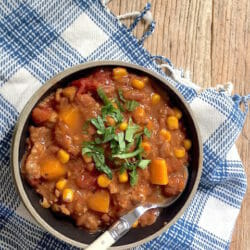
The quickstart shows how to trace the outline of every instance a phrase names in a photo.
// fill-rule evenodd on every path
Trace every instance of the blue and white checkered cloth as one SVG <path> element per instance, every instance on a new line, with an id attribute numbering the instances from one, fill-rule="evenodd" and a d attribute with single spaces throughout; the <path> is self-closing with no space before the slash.
<path id="1" fill-rule="evenodd" d="M 33 221 L 24 208 L 15 190 L 11 175 L 10 162 L 10 148 L 12 133 L 19 113 L 32 94 L 46 81 L 59 72 L 74 65 L 92 60 L 108 59 L 128 61 L 148 68 L 166 77 L 183 95 L 193 110 L 198 122 L 202 136 L 204 153 L 203 172 L 198 190 L 191 204 L 182 217 L 166 232 L 156 239 L 137 248 L 139 249 L 228 249 L 235 222 L 237 218 L 246 189 L 246 178 L 243 167 L 234 143 L 242 129 L 247 114 L 238 107 L 241 101 L 246 102 L 247 97 L 241 97 L 236 95 L 232 97 L 224 91 L 218 91 L 212 88 L 203 90 L 193 84 L 189 84 L 180 77 L 178 82 L 165 75 L 154 59 L 142 46 L 143 39 L 153 30 L 154 22 L 147 33 L 140 42 L 130 33 L 141 17 L 137 18 L 134 24 L 128 29 L 97 0 L 25 0 L 2 0 L 0 4 L 0 184 L 0 248 L 5 249 L 73 249 L 73 247 L 56 239 L 42 229 Z"/>

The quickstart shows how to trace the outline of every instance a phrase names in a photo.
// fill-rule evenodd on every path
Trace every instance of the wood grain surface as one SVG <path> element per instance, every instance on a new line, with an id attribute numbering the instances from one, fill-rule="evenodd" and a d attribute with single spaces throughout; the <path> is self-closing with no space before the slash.
<path id="1" fill-rule="evenodd" d="M 191 71 L 192 80 L 201 86 L 205 87 L 214 86 L 219 83 L 224 83 L 231 81 L 234 85 L 234 92 L 243 95 L 250 93 L 250 0 L 154 0 L 150 1 L 144 0 L 113 0 L 108 5 L 112 12 L 118 15 L 137 10 L 141 10 L 147 2 L 151 2 L 152 6 L 152 14 L 157 24 L 154 34 L 145 42 L 145 46 L 153 55 L 163 55 L 171 59 L 174 65 Z M 250 249 L 250 189 L 249 186 L 234 230 L 231 246 L 231 250 L 246 250 Z M 250 181 L 250 115 L 248 115 L 243 131 L 237 142 L 237 146 L 248 177 L 248 181 Z M 135 30 L 135 36 L 140 37 L 145 29 L 145 25 L 141 24 Z M 127 20 L 123 22 L 128 25 L 132 20 Z"/>

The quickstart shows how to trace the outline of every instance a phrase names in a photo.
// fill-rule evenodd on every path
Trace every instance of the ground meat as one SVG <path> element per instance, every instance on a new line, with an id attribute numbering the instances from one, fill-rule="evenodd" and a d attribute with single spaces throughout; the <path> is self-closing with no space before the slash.
<path id="1" fill-rule="evenodd" d="M 38 142 L 46 146 L 47 147 L 53 143 L 52 137 L 52 133 L 51 129 L 44 127 L 38 127 L 30 126 L 29 130 L 30 134 L 30 138 L 32 143 L 34 144 L 34 143 Z"/>
<path id="2" fill-rule="evenodd" d="M 87 94 L 77 94 L 76 99 L 77 103 L 81 104 L 80 105 L 79 107 L 81 111 L 83 118 L 84 116 L 86 120 L 97 116 L 100 112 L 101 108 L 99 103 L 97 102 L 96 101 L 91 95 Z"/>
<path id="3" fill-rule="evenodd" d="M 35 142 L 26 160 L 25 167 L 25 173 L 28 180 L 39 179 L 40 177 L 40 168 L 39 161 L 43 155 L 45 151 L 45 145 L 40 143 L 41 142 Z"/>
<path id="4" fill-rule="evenodd" d="M 95 231 L 97 230 L 99 225 L 101 224 L 101 219 L 100 221 L 99 216 L 89 211 L 86 212 L 86 213 L 79 217 L 77 217 L 76 223 L 78 226 L 82 226 L 90 230 L 91 231 Z"/>
<path id="5" fill-rule="evenodd" d="M 56 143 L 61 147 L 66 150 L 73 155 L 77 155 L 80 153 L 82 140 L 76 135 L 74 136 L 67 126 L 62 122 L 58 122 L 55 127 L 54 134 Z"/>
<path id="6" fill-rule="evenodd" d="M 131 90 L 124 91 L 123 94 L 126 99 L 130 100 L 134 100 L 139 101 L 143 99 L 144 97 L 145 99 L 145 97 L 144 93 L 140 92 L 142 91 L 136 90 L 131 89 Z"/>

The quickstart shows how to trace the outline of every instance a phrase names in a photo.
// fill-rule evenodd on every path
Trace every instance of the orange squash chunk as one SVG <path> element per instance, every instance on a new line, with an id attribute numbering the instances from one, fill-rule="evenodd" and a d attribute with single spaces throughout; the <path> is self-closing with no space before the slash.
<path id="1" fill-rule="evenodd" d="M 44 179 L 51 180 L 57 179 L 65 175 L 66 174 L 66 170 L 63 164 L 61 164 L 59 160 L 53 157 L 50 157 L 43 160 L 40 165 L 40 171 L 41 175 Z"/>
<path id="2" fill-rule="evenodd" d="M 166 185 L 168 184 L 168 180 L 167 165 L 165 160 L 161 158 L 155 158 L 157 159 L 153 159 L 150 165 L 150 180 L 152 184 L 161 185 Z"/>
<path id="3" fill-rule="evenodd" d="M 77 130 L 81 125 L 82 127 L 81 119 L 81 115 L 79 109 L 77 107 L 70 105 L 60 111 L 59 116 L 64 123 L 67 124 L 68 127 L 73 130 Z"/>
<path id="4" fill-rule="evenodd" d="M 108 213 L 109 211 L 110 200 L 110 196 L 108 192 L 104 190 L 98 190 L 100 191 L 96 191 L 92 196 L 89 197 L 87 204 L 88 202 L 88 207 L 93 210 L 99 212 L 104 213 Z"/>

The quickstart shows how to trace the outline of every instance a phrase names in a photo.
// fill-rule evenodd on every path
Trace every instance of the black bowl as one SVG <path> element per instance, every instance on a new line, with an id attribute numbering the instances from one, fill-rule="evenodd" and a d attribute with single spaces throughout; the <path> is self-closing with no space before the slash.
<path id="1" fill-rule="evenodd" d="M 25 153 L 25 142 L 28 135 L 28 127 L 31 121 L 31 112 L 36 104 L 58 88 L 66 85 L 73 80 L 86 75 L 92 70 L 97 67 L 120 66 L 128 68 L 130 71 L 146 75 L 156 80 L 160 87 L 167 91 L 169 97 L 172 103 L 182 110 L 185 124 L 189 133 L 189 137 L 192 138 L 191 161 L 189 167 L 189 178 L 186 188 L 180 198 L 174 204 L 167 208 L 162 210 L 157 220 L 153 225 L 142 228 L 132 229 L 116 243 L 111 249 L 125 249 L 137 246 L 146 242 L 158 236 L 168 229 L 183 213 L 185 209 L 189 204 L 197 189 L 201 174 L 202 168 L 202 144 L 197 125 L 193 114 L 185 100 L 177 90 L 167 82 L 168 81 L 154 72 L 140 66 L 118 61 L 97 61 L 78 65 L 59 74 L 44 84 L 31 98 L 21 113 L 15 129 L 12 145 L 12 169 L 17 189 L 24 204 L 27 209 L 37 222 L 53 235 L 66 242 L 78 247 L 85 247 L 96 239 L 102 232 L 94 233 L 90 233 L 82 229 L 77 228 L 70 219 L 56 215 L 49 210 L 41 207 L 39 203 L 40 198 L 21 176 L 21 163 Z"/>

